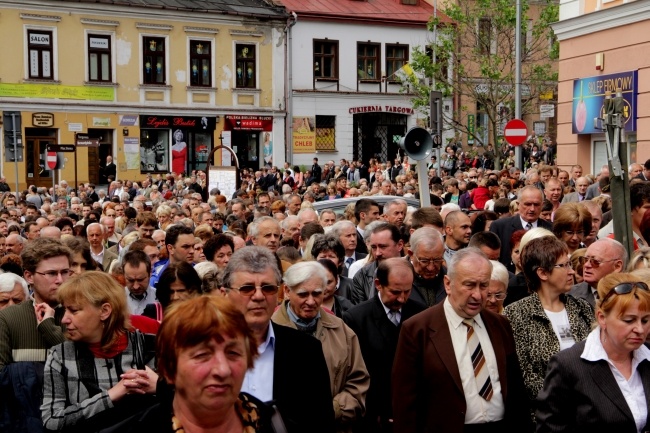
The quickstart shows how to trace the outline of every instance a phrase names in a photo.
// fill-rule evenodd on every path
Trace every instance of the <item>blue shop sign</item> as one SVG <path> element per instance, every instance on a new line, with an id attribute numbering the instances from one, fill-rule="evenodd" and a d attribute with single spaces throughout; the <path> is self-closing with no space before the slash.
<path id="1" fill-rule="evenodd" d="M 610 91 L 614 98 L 617 88 L 621 88 L 625 102 L 624 111 L 624 128 L 626 132 L 636 131 L 636 120 L 637 116 L 636 105 L 638 89 L 637 71 L 629 71 L 615 74 L 604 75 L 575 80 L 573 81 L 572 130 L 573 134 L 586 134 L 603 133 L 594 127 L 594 118 L 604 116 L 604 103 L 606 91 Z"/>

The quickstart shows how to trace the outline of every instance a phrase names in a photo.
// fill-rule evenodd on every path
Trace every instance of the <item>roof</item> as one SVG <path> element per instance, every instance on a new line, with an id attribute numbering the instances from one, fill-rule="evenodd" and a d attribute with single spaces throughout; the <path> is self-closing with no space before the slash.
<path id="1" fill-rule="evenodd" d="M 404 5 L 398 0 L 275 0 L 283 5 L 291 12 L 297 12 L 299 21 L 301 16 L 305 17 L 371 22 L 375 21 L 379 22 L 400 24 L 425 24 L 433 17 L 434 7 L 423 0 L 419 1 L 417 5 Z M 438 12 L 441 21 L 450 21 L 449 18 Z"/>
<path id="2" fill-rule="evenodd" d="M 174 10 L 191 12 L 253 16 L 283 19 L 287 16 L 286 11 L 280 6 L 274 5 L 263 0 L 56 0 L 62 2 L 122 6 L 144 8 L 151 8 L 163 10 Z"/>

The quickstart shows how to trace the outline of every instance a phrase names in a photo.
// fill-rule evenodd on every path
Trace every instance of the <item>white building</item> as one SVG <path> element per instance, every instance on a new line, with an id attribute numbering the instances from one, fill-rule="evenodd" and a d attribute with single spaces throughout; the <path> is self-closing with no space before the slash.
<path id="1" fill-rule="evenodd" d="M 399 150 L 398 140 L 413 126 L 428 126 L 427 114 L 414 112 L 409 95 L 401 90 L 396 74 L 409 61 L 411 52 L 416 45 L 422 47 L 431 42 L 432 34 L 427 31 L 426 23 L 432 17 L 433 7 L 418 0 L 380 0 L 358 1 L 324 0 L 280 0 L 289 12 L 295 13 L 296 23 L 291 29 L 288 42 L 290 68 L 287 85 L 292 96 L 288 116 L 287 140 L 291 147 L 287 156 L 294 165 L 311 165 L 313 156 L 318 156 L 320 161 L 361 159 L 365 162 L 374 157 L 383 160 L 394 160 Z"/>

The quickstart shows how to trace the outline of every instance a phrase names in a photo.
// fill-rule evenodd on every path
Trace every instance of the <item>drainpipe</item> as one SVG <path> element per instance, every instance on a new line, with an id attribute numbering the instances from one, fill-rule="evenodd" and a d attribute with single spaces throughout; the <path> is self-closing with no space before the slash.
<path id="1" fill-rule="evenodd" d="M 286 114 L 285 123 L 285 149 L 286 161 L 293 165 L 293 155 L 292 140 L 293 124 L 292 120 L 293 112 L 293 102 L 292 93 L 293 89 L 292 82 L 292 36 L 291 29 L 297 22 L 298 17 L 296 13 L 292 11 L 290 16 L 287 20 L 287 24 L 285 28 L 285 32 L 286 36 L 285 41 L 285 107 Z"/>

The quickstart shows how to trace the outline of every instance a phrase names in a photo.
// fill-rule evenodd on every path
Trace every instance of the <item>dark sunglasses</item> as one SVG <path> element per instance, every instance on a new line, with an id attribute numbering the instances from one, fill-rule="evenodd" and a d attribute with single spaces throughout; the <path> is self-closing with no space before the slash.
<path id="1" fill-rule="evenodd" d="M 605 303 L 607 300 L 615 294 L 618 295 L 622 295 L 631 293 L 635 288 L 638 288 L 645 291 L 650 291 L 650 290 L 647 284 L 643 282 L 636 282 L 634 283 L 624 283 L 617 286 L 610 290 L 606 296 L 605 296 L 601 302 L 601 304 Z"/>
<path id="2" fill-rule="evenodd" d="M 243 285 L 238 288 L 231 287 L 230 289 L 233 290 L 238 291 L 241 295 L 245 296 L 250 297 L 256 292 L 257 288 L 261 290 L 264 295 L 272 295 L 276 294 L 279 290 L 279 286 L 275 285 L 266 284 L 261 286 L 261 287 L 257 287 L 251 284 L 252 285 Z"/>

